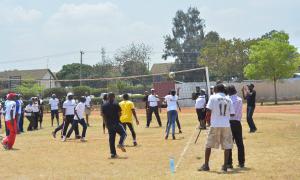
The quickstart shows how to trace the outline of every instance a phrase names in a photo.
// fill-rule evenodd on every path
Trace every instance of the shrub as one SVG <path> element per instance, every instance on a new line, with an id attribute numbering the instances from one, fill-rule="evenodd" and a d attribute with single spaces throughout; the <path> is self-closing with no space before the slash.
<path id="1" fill-rule="evenodd" d="M 78 97 L 86 95 L 85 94 L 85 92 L 91 93 L 91 88 L 87 86 L 76 86 L 78 87 L 73 87 L 72 90 L 75 96 Z"/>
<path id="2" fill-rule="evenodd" d="M 53 95 L 51 94 L 56 94 L 56 95 L 59 99 L 67 95 L 65 94 L 67 93 L 65 88 L 47 88 L 49 89 L 45 89 L 44 92 L 44 98 L 50 97 Z"/>

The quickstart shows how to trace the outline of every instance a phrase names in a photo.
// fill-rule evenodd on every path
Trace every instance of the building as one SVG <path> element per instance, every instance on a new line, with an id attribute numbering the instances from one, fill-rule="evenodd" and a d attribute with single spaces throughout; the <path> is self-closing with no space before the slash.
<path id="1" fill-rule="evenodd" d="M 2 81 L 1 86 L 2 89 L 11 89 L 21 84 L 22 81 L 27 80 L 31 80 L 37 82 L 37 83 L 45 88 L 48 88 L 61 87 L 61 83 L 53 81 L 58 79 L 57 78 L 53 72 L 49 69 L 35 69 L 33 70 L 13 70 L 0 72 L 0 80 Z"/>
<path id="2" fill-rule="evenodd" d="M 150 71 L 152 75 L 153 74 L 159 74 L 164 73 L 169 74 L 167 73 L 171 72 L 172 66 L 173 68 L 174 63 L 156 63 L 158 64 L 153 64 Z M 154 76 L 153 78 L 153 82 L 156 82 L 167 81 L 168 78 L 165 76 Z"/>

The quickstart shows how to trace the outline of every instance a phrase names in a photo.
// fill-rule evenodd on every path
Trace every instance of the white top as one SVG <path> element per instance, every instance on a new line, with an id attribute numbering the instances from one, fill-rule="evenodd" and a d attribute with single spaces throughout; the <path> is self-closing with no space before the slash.
<path id="1" fill-rule="evenodd" d="M 51 98 L 49 100 L 49 104 L 51 108 L 51 110 L 58 110 L 58 107 L 59 101 L 56 97 L 55 99 Z"/>
<path id="2" fill-rule="evenodd" d="M 37 102 L 35 103 L 33 103 L 32 106 L 32 111 L 35 112 L 39 112 L 39 106 Z"/>
<path id="3" fill-rule="evenodd" d="M 167 95 L 166 97 L 165 95 L 165 100 L 167 103 L 167 111 L 176 110 L 177 110 L 177 103 L 178 97 L 177 95 L 173 96 L 171 95 Z"/>
<path id="4" fill-rule="evenodd" d="M 74 120 L 76 120 L 83 119 L 84 117 L 85 108 L 86 104 L 81 102 L 76 106 L 76 108 L 75 109 L 77 113 L 78 117 L 76 115 L 74 116 Z M 78 118 L 79 116 L 79 119 Z"/>
<path id="5" fill-rule="evenodd" d="M 159 99 L 155 96 L 157 95 L 153 95 L 151 93 L 148 97 L 149 106 L 151 107 L 155 107 L 159 105 L 158 104 Z"/>
<path id="6" fill-rule="evenodd" d="M 28 104 L 25 108 L 24 116 L 32 116 L 32 111 L 33 113 L 32 109 L 32 105 Z"/>
<path id="7" fill-rule="evenodd" d="M 195 108 L 197 109 L 201 109 L 205 108 L 206 101 L 206 97 L 204 96 L 200 96 L 196 99 Z"/>
<path id="8" fill-rule="evenodd" d="M 223 93 L 218 93 L 211 96 L 210 97 L 207 106 L 207 108 L 211 110 L 211 127 L 230 127 L 230 121 L 229 123 L 230 118 L 230 114 L 234 114 L 235 113 L 234 111 L 233 104 L 229 97 L 227 96 Z"/>
<path id="9" fill-rule="evenodd" d="M 242 117 L 242 108 L 243 104 L 242 100 L 239 96 L 235 95 L 231 95 L 233 96 L 230 96 L 230 100 L 231 99 L 233 104 L 233 108 L 235 112 L 235 115 L 234 116 L 229 119 L 231 120 L 236 120 L 241 121 Z"/>
<path id="10" fill-rule="evenodd" d="M 91 97 L 90 96 L 86 96 L 86 100 L 85 105 L 88 107 L 92 106 L 91 105 Z"/>
<path id="11" fill-rule="evenodd" d="M 11 119 L 11 112 L 13 109 L 13 116 L 12 118 L 14 119 L 16 115 L 16 103 L 15 101 L 7 100 L 5 103 L 5 121 L 10 121 Z"/>
<path id="12" fill-rule="evenodd" d="M 74 111 L 76 104 L 75 100 L 73 99 L 71 100 L 67 100 L 63 103 L 63 107 L 65 110 L 65 115 L 74 115 Z"/>

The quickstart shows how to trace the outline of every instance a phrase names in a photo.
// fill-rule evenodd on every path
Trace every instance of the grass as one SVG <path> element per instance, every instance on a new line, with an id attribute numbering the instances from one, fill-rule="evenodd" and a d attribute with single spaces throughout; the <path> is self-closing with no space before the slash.
<path id="1" fill-rule="evenodd" d="M 300 179 L 300 118 L 299 120 L 300 109 L 299 104 L 293 106 L 282 106 L 284 111 L 279 113 L 272 111 L 272 107 L 264 107 L 258 110 L 254 117 L 258 128 L 258 132 L 254 134 L 249 134 L 246 121 L 243 119 L 244 140 L 246 153 L 246 168 L 242 170 L 236 168 L 232 171 L 226 174 L 222 174 L 220 170 L 223 160 L 223 152 L 220 150 L 213 150 L 210 162 L 211 172 L 197 172 L 197 168 L 204 162 L 204 145 L 206 137 L 206 132 L 202 132 L 197 144 L 194 144 L 194 140 L 197 134 L 195 128 L 197 124 L 196 115 L 192 109 L 185 109 L 183 113 L 180 113 L 180 119 L 183 129 L 183 134 L 177 134 L 177 140 L 164 140 L 164 129 L 160 128 L 156 128 L 157 124 L 155 120 L 151 123 L 152 128 L 145 129 L 145 118 L 144 111 L 137 111 L 141 122 L 140 126 L 135 126 L 139 145 L 138 147 L 132 147 L 132 140 L 130 132 L 126 141 L 127 146 L 127 153 L 117 152 L 123 159 L 109 159 L 108 135 L 102 133 L 102 121 L 97 112 L 92 116 L 91 127 L 88 128 L 87 135 L 88 142 L 85 143 L 72 139 L 64 143 L 58 139 L 52 139 L 51 132 L 54 128 L 50 127 L 50 121 L 48 113 L 44 118 L 44 129 L 34 132 L 27 132 L 18 136 L 16 140 L 15 150 L 10 151 L 0 150 L 0 169 L 1 179 L 85 179 L 202 179 L 218 179 L 222 178 L 227 179 Z M 193 142 L 190 143 L 175 174 L 171 174 L 169 168 L 169 158 L 174 157 L 176 165 L 183 150 L 191 137 Z M 233 151 L 234 164 L 237 164 L 236 146 Z M 164 125 L 166 122 L 166 114 L 164 111 L 161 115 Z M 289 107 L 292 109 L 299 109 L 299 111 L 288 112 Z"/>

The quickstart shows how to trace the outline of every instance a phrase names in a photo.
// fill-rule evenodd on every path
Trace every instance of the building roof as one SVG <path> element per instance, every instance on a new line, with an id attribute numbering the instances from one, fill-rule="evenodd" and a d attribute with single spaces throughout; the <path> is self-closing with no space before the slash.
<path id="1" fill-rule="evenodd" d="M 36 80 L 43 79 L 45 75 L 45 74 L 50 73 L 54 79 L 57 79 L 55 75 L 50 71 L 52 70 L 46 69 L 36 69 L 32 70 L 13 70 L 0 72 L 0 78 L 8 78 L 16 76 L 21 76 L 21 79 L 29 79 Z"/>
<path id="2" fill-rule="evenodd" d="M 175 63 L 156 63 L 158 64 L 153 64 L 151 69 L 151 73 L 154 74 L 162 73 L 166 73 L 170 72 L 171 68 L 174 64 Z"/>

